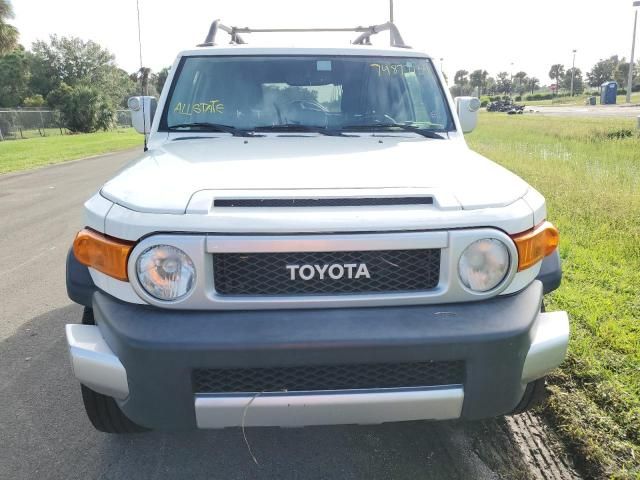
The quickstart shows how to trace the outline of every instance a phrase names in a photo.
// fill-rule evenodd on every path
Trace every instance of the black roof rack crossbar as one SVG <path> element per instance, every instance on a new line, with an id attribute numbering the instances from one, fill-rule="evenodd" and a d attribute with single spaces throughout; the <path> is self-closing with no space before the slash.
<path id="1" fill-rule="evenodd" d="M 384 31 L 390 31 L 391 47 L 410 48 L 404 42 L 396 25 L 391 22 L 365 27 L 361 26 L 350 28 L 288 28 L 280 29 L 270 28 L 254 29 L 247 27 L 228 27 L 219 22 L 221 20 L 216 20 L 212 23 L 204 43 L 197 45 L 200 47 L 215 45 L 215 38 L 219 29 L 227 33 L 231 36 L 230 44 L 244 44 L 246 43 L 239 34 L 244 33 L 295 33 L 318 32 L 356 32 L 361 34 L 352 43 L 358 45 L 371 45 L 371 36 Z"/>

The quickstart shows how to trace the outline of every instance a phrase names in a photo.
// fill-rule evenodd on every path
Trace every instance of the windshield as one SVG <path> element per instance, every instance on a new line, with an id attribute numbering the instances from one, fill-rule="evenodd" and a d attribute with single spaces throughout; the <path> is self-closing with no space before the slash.
<path id="1" fill-rule="evenodd" d="M 257 129 L 262 131 L 305 130 L 313 131 L 334 130 L 376 131 L 400 127 L 413 131 L 445 132 L 455 129 L 446 99 L 431 61 L 425 58 L 391 57 L 319 56 L 203 56 L 183 58 L 178 68 L 166 102 L 160 124 L 160 131 L 172 131 L 212 130 L 232 133 L 236 130 L 250 131 Z"/>

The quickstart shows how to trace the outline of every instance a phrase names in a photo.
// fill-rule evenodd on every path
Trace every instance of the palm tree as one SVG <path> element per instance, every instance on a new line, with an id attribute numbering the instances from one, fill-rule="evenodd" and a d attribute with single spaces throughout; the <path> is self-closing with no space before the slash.
<path id="1" fill-rule="evenodd" d="M 560 81 L 564 76 L 565 72 L 563 64 L 553 64 L 549 72 L 549 77 L 556 82 L 556 94 L 560 93 L 559 92 L 559 85 Z"/>
<path id="2" fill-rule="evenodd" d="M 463 86 L 467 84 L 468 80 L 467 76 L 469 72 L 465 70 L 459 70 L 455 73 L 454 80 L 454 84 L 459 86 Z"/>
<path id="3" fill-rule="evenodd" d="M 532 95 L 536 89 L 539 88 L 539 81 L 540 80 L 535 77 L 531 77 L 527 79 L 527 85 L 528 89 L 530 89 Z"/>
<path id="4" fill-rule="evenodd" d="M 0 0 L 0 56 L 8 53 L 15 49 L 17 45 L 18 35 L 18 30 L 13 26 L 7 23 L 5 21 L 14 17 L 14 16 L 12 7 L 8 0 Z"/>
<path id="5" fill-rule="evenodd" d="M 523 85 L 525 85 L 528 78 L 527 73 L 523 71 L 519 71 L 519 72 L 515 74 L 513 78 L 517 83 L 517 91 L 521 96 L 524 92 L 526 87 Z"/>
<path id="6" fill-rule="evenodd" d="M 475 88 L 478 88 L 478 94 L 482 95 L 485 89 L 487 84 L 488 72 L 485 70 L 478 69 L 473 71 L 470 75 L 469 80 L 470 78 L 470 85 Z"/>
<path id="7" fill-rule="evenodd" d="M 148 95 L 148 89 L 149 81 L 151 73 L 151 69 L 146 67 L 141 67 L 137 73 L 137 77 L 140 81 L 143 95 Z"/>

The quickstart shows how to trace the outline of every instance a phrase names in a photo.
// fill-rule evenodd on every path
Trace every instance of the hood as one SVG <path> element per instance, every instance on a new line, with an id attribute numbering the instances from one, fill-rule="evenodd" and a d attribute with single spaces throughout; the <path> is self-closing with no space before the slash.
<path id="1" fill-rule="evenodd" d="M 204 191 L 220 191 L 283 190 L 299 196 L 307 190 L 322 190 L 324 195 L 336 197 L 352 195 L 354 190 L 405 189 L 439 192 L 454 199 L 459 209 L 475 209 L 507 206 L 526 194 L 528 185 L 517 176 L 472 151 L 462 142 L 392 134 L 344 137 L 310 136 L 219 137 L 187 138 L 169 141 L 136 160 L 103 186 L 102 195 L 112 201 L 134 211 L 153 213 L 184 214 L 194 193 Z"/>

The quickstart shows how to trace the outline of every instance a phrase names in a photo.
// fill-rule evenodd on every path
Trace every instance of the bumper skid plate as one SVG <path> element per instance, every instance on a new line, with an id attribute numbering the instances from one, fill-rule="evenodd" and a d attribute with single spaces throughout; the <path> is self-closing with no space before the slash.
<path id="1" fill-rule="evenodd" d="M 351 390 L 339 391 L 282 393 L 276 392 L 248 395 L 196 395 L 195 404 L 197 424 L 199 428 L 217 428 L 239 426 L 271 426 L 294 427 L 316 425 L 355 424 L 377 424 L 392 421 L 403 421 L 429 419 L 438 420 L 460 418 L 464 396 L 462 385 L 443 387 L 377 390 Z"/>

